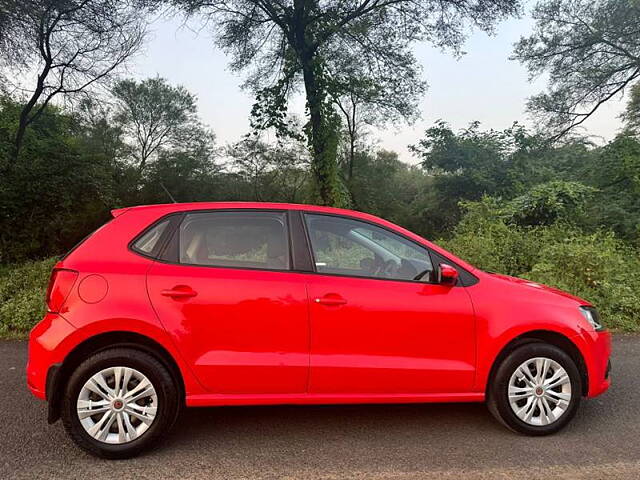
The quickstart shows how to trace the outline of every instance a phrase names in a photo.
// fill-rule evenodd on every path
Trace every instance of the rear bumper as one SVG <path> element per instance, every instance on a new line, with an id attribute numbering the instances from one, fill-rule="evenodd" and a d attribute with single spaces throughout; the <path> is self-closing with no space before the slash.
<path id="1" fill-rule="evenodd" d="M 41 322 L 36 325 L 29 335 L 28 361 L 26 371 L 27 386 L 33 395 L 41 399 L 47 399 L 53 386 L 57 369 L 53 367 L 62 362 L 64 355 L 60 345 L 74 329 L 60 314 L 47 313 Z"/>
<path id="2" fill-rule="evenodd" d="M 588 388 L 587 397 L 595 397 L 603 393 L 610 387 L 611 383 L 610 373 L 611 367 L 611 335 L 609 331 L 593 332 L 589 332 L 585 331 L 575 339 L 579 341 L 581 350 L 584 358 L 588 376 Z"/>

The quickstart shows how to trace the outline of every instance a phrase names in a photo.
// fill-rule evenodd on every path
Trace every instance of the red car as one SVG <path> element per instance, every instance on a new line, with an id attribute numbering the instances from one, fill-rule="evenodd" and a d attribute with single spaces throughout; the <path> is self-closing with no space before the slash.
<path id="1" fill-rule="evenodd" d="M 544 435 L 558 431 L 572 419 L 582 397 L 596 397 L 609 387 L 610 334 L 602 327 L 596 310 L 587 302 L 563 292 L 524 280 L 481 271 L 421 237 L 377 217 L 353 211 L 303 205 L 255 203 L 192 203 L 133 207 L 113 211 L 113 219 L 68 253 L 54 268 L 47 295 L 48 313 L 30 334 L 27 383 L 34 396 L 48 400 L 50 424 L 61 418 L 68 433 L 83 448 L 102 457 L 117 458 L 132 456 L 151 445 L 172 426 L 182 406 L 361 403 L 486 402 L 494 415 L 509 428 L 525 434 Z"/>

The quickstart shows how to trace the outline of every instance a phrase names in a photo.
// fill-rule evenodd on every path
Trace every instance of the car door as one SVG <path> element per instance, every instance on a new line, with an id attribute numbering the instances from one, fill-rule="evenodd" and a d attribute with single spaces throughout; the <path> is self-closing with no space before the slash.
<path id="1" fill-rule="evenodd" d="M 309 324 L 306 289 L 303 275 L 291 271 L 288 225 L 286 211 L 231 211 L 200 211 L 186 213 L 173 235 L 160 261 L 154 263 L 147 275 L 148 292 L 159 318 L 205 388 L 214 393 L 240 394 L 261 393 L 298 393 L 307 391 L 309 352 Z"/>
<path id="2" fill-rule="evenodd" d="M 305 219 L 317 273 L 308 276 L 307 285 L 310 301 L 311 322 L 310 393 L 390 394 L 407 393 L 450 393 L 471 391 L 475 372 L 475 321 L 470 299 L 463 286 L 447 286 L 435 283 L 436 271 L 428 249 L 403 236 L 367 222 L 345 217 L 306 213 Z"/>

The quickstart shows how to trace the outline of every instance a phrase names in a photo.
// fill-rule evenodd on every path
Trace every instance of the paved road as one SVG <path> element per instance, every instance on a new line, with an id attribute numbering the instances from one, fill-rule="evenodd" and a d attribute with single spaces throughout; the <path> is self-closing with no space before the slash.
<path id="1" fill-rule="evenodd" d="M 640 478 L 640 336 L 626 336 L 614 338 L 614 387 L 602 397 L 584 402 L 580 411 L 568 428 L 552 437 L 532 438 L 515 435 L 498 425 L 481 404 L 387 406 L 263 407 L 190 409 L 185 412 L 168 440 L 159 448 L 136 459 L 116 462 L 96 459 L 77 449 L 66 436 L 60 423 L 50 426 L 46 422 L 46 404 L 31 397 L 24 384 L 26 344 L 22 342 L 0 342 L 0 478 L 156 479 L 255 478 L 312 478 L 471 479 L 585 479 Z"/>

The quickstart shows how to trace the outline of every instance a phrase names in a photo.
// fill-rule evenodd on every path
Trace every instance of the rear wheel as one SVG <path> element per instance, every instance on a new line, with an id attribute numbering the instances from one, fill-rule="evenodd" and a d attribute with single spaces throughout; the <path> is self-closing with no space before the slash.
<path id="1" fill-rule="evenodd" d="M 506 426 L 520 433 L 531 435 L 545 435 L 555 433 L 566 425 L 575 414 L 581 400 L 582 384 L 578 369 L 571 357 L 557 347 L 542 342 L 525 344 L 513 351 L 499 366 L 488 392 L 488 408 Z"/>
<path id="2" fill-rule="evenodd" d="M 128 458 L 155 444 L 171 428 L 178 414 L 180 405 L 178 389 L 172 377 L 165 367 L 151 355 L 133 349 L 115 348 L 99 353 L 85 360 L 71 376 L 67 385 L 62 407 L 62 418 L 65 428 L 74 441 L 82 448 L 93 454 L 107 458 Z"/>

